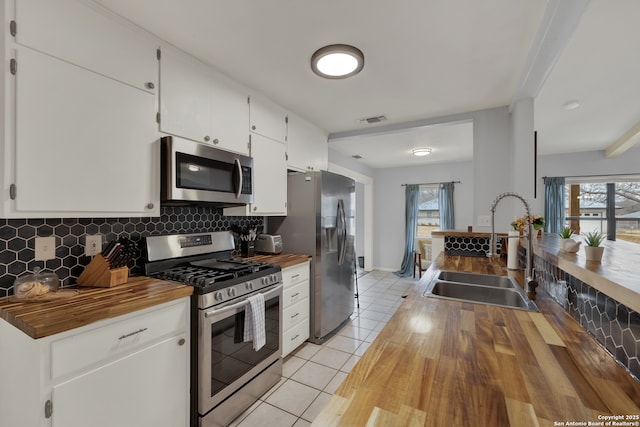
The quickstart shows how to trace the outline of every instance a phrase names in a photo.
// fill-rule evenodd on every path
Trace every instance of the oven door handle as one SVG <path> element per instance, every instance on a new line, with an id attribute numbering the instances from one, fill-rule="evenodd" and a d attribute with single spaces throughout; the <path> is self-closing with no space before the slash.
<path id="1" fill-rule="evenodd" d="M 220 315 L 230 311 L 233 311 L 237 309 L 245 306 L 249 304 L 248 300 L 244 299 L 243 301 L 229 305 L 224 306 L 215 308 L 204 313 L 204 317 L 207 318 Z M 265 300 L 269 299 L 281 292 L 283 285 L 279 284 L 273 289 L 268 292 L 264 293 Z"/>

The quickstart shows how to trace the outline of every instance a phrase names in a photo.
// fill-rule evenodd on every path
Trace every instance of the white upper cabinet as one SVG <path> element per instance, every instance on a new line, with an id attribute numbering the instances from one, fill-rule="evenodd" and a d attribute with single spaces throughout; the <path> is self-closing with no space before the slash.
<path id="1" fill-rule="evenodd" d="M 328 147 L 327 140 L 328 134 L 316 126 L 294 114 L 290 113 L 288 117 L 287 148 L 287 164 L 289 168 L 303 171 L 316 170 L 326 170 L 328 166 Z"/>
<path id="2" fill-rule="evenodd" d="M 13 211 L 17 216 L 30 217 L 43 213 L 62 217 L 96 213 L 112 216 L 131 215 L 147 216 L 159 212 L 158 176 L 159 150 L 156 143 L 158 135 L 154 118 L 155 102 L 154 95 L 22 46 L 16 53 L 18 71 L 14 78 L 16 83 L 15 120 L 16 125 L 15 160 L 12 165 L 15 172 L 15 187 Z"/>
<path id="3" fill-rule="evenodd" d="M 244 154 L 249 154 L 247 126 L 249 119 L 249 110 L 246 93 L 241 87 L 198 60 L 174 48 L 162 47 L 160 63 L 160 130 L 166 133 L 213 145 L 219 148 Z"/>
<path id="4" fill-rule="evenodd" d="M 251 134 L 251 155 L 254 159 L 253 170 L 253 188 L 254 202 L 246 206 L 224 208 L 224 215 L 250 216 L 255 215 L 287 215 L 287 170 L 285 156 L 285 147 L 283 143 L 259 135 Z"/>
<path id="5" fill-rule="evenodd" d="M 250 119 L 250 131 L 252 132 L 283 143 L 286 141 L 287 131 L 287 111 L 265 98 L 257 95 L 250 96 L 250 109 L 249 113 Z"/>
<path id="6" fill-rule="evenodd" d="M 160 130 L 166 133 L 206 143 L 210 143 L 212 132 L 211 77 L 209 68 L 203 63 L 188 55 L 176 49 L 163 47 L 161 52 L 160 67 Z"/>
<path id="7" fill-rule="evenodd" d="M 6 189 L 2 199 L 2 216 L 14 218 L 159 216 L 159 134 L 156 121 L 158 75 L 157 44 L 149 36 L 91 3 L 72 0 L 16 0 L 15 3 L 2 3 L 11 23 L 5 34 L 4 62 L 3 115 L 4 132 L 0 137 L 0 156 L 3 164 L 2 187 Z"/>
<path id="8" fill-rule="evenodd" d="M 16 0 L 16 42 L 72 63 L 154 94 L 157 89 L 157 60 L 156 56 L 157 42 L 132 26 L 124 25 L 94 4 L 72 0 Z"/>
<path id="9" fill-rule="evenodd" d="M 214 78 L 212 82 L 212 143 L 218 147 L 239 153 L 249 155 L 249 133 L 247 130 L 249 119 L 249 107 L 247 95 L 243 88 L 221 75 L 214 73 Z"/>

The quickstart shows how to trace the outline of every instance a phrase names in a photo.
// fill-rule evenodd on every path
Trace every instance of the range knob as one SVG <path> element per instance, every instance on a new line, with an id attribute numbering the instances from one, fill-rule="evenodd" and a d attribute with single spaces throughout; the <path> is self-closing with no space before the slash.
<path id="1" fill-rule="evenodd" d="M 261 283 L 264 285 L 268 285 L 269 284 L 269 280 L 266 276 L 261 279 Z"/>
<path id="2" fill-rule="evenodd" d="M 253 291 L 254 287 L 254 286 L 253 282 L 249 281 L 250 282 L 246 282 L 246 289 L 250 291 Z"/>
<path id="3" fill-rule="evenodd" d="M 270 276 L 270 280 L 275 283 L 277 280 L 277 275 L 273 274 Z"/>
<path id="4" fill-rule="evenodd" d="M 220 301 L 224 300 L 224 296 L 222 292 L 221 293 L 220 291 L 215 293 L 214 297 L 216 301 Z"/>
<path id="5" fill-rule="evenodd" d="M 227 293 L 228 293 L 229 298 L 230 297 L 234 297 L 236 296 L 236 292 L 235 288 L 231 287 L 233 288 L 229 288 Z"/>

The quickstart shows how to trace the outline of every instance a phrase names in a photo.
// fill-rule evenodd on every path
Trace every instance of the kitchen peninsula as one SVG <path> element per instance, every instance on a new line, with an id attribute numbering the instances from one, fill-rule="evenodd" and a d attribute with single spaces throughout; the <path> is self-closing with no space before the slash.
<path id="1" fill-rule="evenodd" d="M 587 423 L 605 421 L 607 416 L 619 416 L 632 423 L 640 423 L 640 384 L 621 366 L 545 292 L 538 292 L 539 313 L 427 297 L 423 296 L 424 289 L 440 269 L 514 276 L 522 283 L 522 273 L 506 272 L 502 260 L 440 254 L 414 291 L 397 311 L 335 393 L 329 403 L 315 421 L 314 426 L 388 425 L 463 426 L 476 425 L 509 426 L 561 425 L 569 421 Z"/>

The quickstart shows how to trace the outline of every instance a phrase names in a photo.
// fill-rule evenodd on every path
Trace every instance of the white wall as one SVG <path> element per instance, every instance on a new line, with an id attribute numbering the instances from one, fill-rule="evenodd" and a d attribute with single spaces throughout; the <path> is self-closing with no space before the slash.
<path id="1" fill-rule="evenodd" d="M 512 179 L 510 162 L 512 161 L 511 146 L 512 135 L 511 126 L 511 115 L 506 107 L 490 109 L 471 113 L 474 125 L 473 184 L 473 196 L 474 230 L 481 231 L 491 231 L 490 227 L 481 227 L 478 223 L 478 215 L 487 216 L 491 214 L 490 209 L 492 203 L 496 196 L 503 192 L 514 191 Z M 497 231 L 506 231 L 520 202 L 515 199 L 504 199 L 496 211 L 495 222 Z"/>
<path id="2" fill-rule="evenodd" d="M 401 264 L 404 251 L 405 231 L 405 188 L 401 184 L 459 181 L 454 190 L 454 203 L 456 228 L 465 228 L 473 222 L 473 172 L 472 161 L 462 163 L 440 164 L 421 166 L 375 169 L 374 182 L 374 232 L 373 265 L 375 269 L 398 270 Z"/>
<path id="3" fill-rule="evenodd" d="M 364 256 L 365 252 L 365 219 L 365 185 L 356 181 L 356 213 L 355 248 L 356 256 Z"/>

